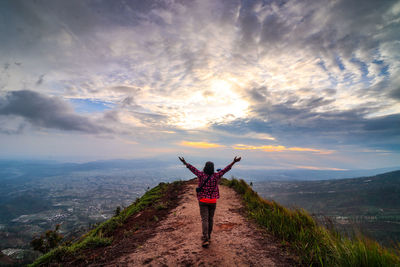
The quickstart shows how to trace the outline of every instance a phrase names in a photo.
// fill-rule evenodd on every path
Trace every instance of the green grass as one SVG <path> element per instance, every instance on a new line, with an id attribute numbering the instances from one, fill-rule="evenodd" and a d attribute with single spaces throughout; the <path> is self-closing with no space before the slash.
<path id="1" fill-rule="evenodd" d="M 63 245 L 56 248 L 36 259 L 32 264 L 27 265 L 31 267 L 49 265 L 50 263 L 62 261 L 65 257 L 73 256 L 76 258 L 83 257 L 80 253 L 83 249 L 101 247 L 111 245 L 112 241 L 112 235 L 117 228 L 123 225 L 126 220 L 131 216 L 141 211 L 150 206 L 154 206 L 158 209 L 162 209 L 166 208 L 166 203 L 159 203 L 159 201 L 170 185 L 173 190 L 177 190 L 182 184 L 181 180 L 175 182 L 170 184 L 166 183 L 162 183 L 148 191 L 139 199 L 126 208 L 117 215 L 102 223 L 98 226 L 84 235 L 77 241 L 70 245 Z"/>
<path id="2" fill-rule="evenodd" d="M 312 217 L 305 211 L 301 209 L 290 210 L 273 201 L 268 201 L 258 196 L 245 181 L 236 179 L 228 180 L 224 179 L 223 184 L 231 187 L 242 196 L 247 210 L 250 217 L 254 218 L 257 222 L 285 244 L 286 244 L 299 256 L 299 260 L 302 265 L 313 266 L 362 266 L 366 267 L 371 266 L 400 266 L 400 262 L 399 251 L 391 250 L 382 247 L 375 241 L 359 236 L 351 239 L 340 235 L 339 233 L 333 230 L 329 230 L 322 226 L 318 225 Z"/>
<path id="3" fill-rule="evenodd" d="M 78 256 L 80 251 L 84 249 L 101 247 L 110 245 L 112 242 L 112 238 L 107 238 L 96 236 L 89 236 L 81 241 L 70 246 L 60 246 L 54 249 L 38 258 L 35 262 L 27 266 L 41 266 L 48 265 L 52 262 L 56 262 L 63 261 L 64 258 L 73 255 Z"/>

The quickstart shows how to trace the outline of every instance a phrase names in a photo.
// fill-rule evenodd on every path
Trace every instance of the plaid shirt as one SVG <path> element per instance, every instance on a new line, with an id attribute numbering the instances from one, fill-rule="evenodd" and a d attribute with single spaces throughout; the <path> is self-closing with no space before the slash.
<path id="1" fill-rule="evenodd" d="M 202 187 L 202 191 L 198 193 L 197 194 L 198 201 L 199 200 L 204 198 L 211 199 L 219 199 L 219 193 L 218 182 L 221 177 L 232 168 L 234 162 L 233 162 L 227 166 L 222 170 L 218 172 L 213 174 L 207 183 Z M 193 166 L 187 163 L 186 167 L 194 174 L 199 178 L 198 181 L 198 186 L 200 187 L 205 180 L 210 176 L 204 173 L 205 172 L 200 171 Z"/>

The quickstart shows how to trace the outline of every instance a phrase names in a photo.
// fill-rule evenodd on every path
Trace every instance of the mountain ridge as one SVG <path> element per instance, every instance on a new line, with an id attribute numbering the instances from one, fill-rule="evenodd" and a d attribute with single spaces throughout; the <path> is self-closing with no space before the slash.
<path id="1" fill-rule="evenodd" d="M 383 248 L 376 242 L 360 236 L 353 240 L 341 236 L 319 225 L 303 210 L 290 210 L 275 202 L 262 199 L 245 181 L 223 179 L 221 189 L 223 193 L 218 205 L 223 219 L 216 219 L 216 232 L 215 237 L 219 246 L 245 247 L 245 250 L 234 250 L 235 254 L 209 250 L 212 255 L 228 255 L 208 263 L 201 260 L 209 254 L 200 251 L 200 225 L 194 226 L 195 222 L 200 223 L 194 190 L 196 183 L 193 179 L 185 182 L 179 181 L 168 184 L 162 183 L 148 192 L 120 214 L 105 222 L 82 237 L 75 243 L 59 247 L 37 259 L 31 266 L 58 264 L 69 266 L 109 265 L 114 266 L 127 265 L 131 266 L 148 265 L 194 265 L 229 266 L 238 262 L 261 266 L 266 264 L 270 266 L 295 266 L 299 265 L 328 266 L 395 266 L 400 264 L 399 252 Z M 147 213 L 151 215 L 140 225 L 132 223 L 133 228 L 127 229 L 125 224 L 126 220 L 134 220 Z M 250 225 L 262 230 L 262 234 L 249 234 L 249 232 L 239 232 L 242 228 Z M 176 218 L 185 218 L 190 210 L 192 221 L 181 224 L 177 223 Z M 171 239 L 173 244 L 157 242 L 166 238 L 174 232 L 176 237 Z M 229 204 L 235 203 L 232 208 L 223 205 L 224 194 L 234 196 L 226 199 Z M 150 211 L 166 211 L 166 216 L 160 219 L 157 214 Z M 144 234 L 142 239 L 135 243 L 130 238 L 135 238 L 140 233 Z M 176 251 L 181 251 L 181 258 L 168 257 Z M 175 194 L 163 199 L 163 194 L 171 189 Z M 243 223 L 229 221 L 239 214 Z M 139 255 L 149 255 L 149 246 L 152 252 L 155 249 L 160 253 L 145 257 Z M 186 234 L 175 231 L 185 228 L 192 229 Z M 237 233 L 236 239 L 229 238 L 226 233 Z M 255 243 L 260 246 L 249 248 L 244 245 Z M 177 193 L 186 190 L 185 197 Z M 171 198 L 179 201 L 170 204 Z M 195 247 L 187 244 L 188 239 Z M 239 240 L 236 244 L 229 240 Z M 229 191 L 230 186 L 236 193 Z M 129 243 L 117 243 L 121 240 Z M 235 261 L 228 260 L 234 256 Z M 188 196 L 192 199 L 189 205 Z M 267 244 L 276 244 L 271 247 Z M 246 240 L 250 237 L 251 241 Z"/>
<path id="2" fill-rule="evenodd" d="M 256 225 L 248 221 L 244 215 L 240 197 L 231 189 L 223 185 L 219 186 L 222 196 L 217 206 L 213 243 L 208 251 L 201 247 L 201 221 L 194 189 L 197 185 L 196 179 L 183 182 L 176 182 L 155 187 L 165 190 L 160 198 L 154 198 L 152 203 L 139 212 L 130 214 L 124 222 L 112 230 L 112 234 L 108 235 L 104 229 L 110 228 L 100 226 L 87 234 L 77 243 L 83 243 L 91 236 L 99 236 L 98 240 L 92 239 L 93 243 L 87 242 L 83 249 L 73 251 L 69 248 L 58 248 L 36 260 L 31 266 L 58 264 L 65 266 L 92 266 L 97 265 L 118 266 L 122 265 L 137 266 L 156 264 L 155 265 L 196 265 L 202 262 L 207 266 L 226 266 L 237 261 L 254 265 L 281 266 L 296 265 L 295 256 L 288 253 L 285 247 L 275 238 L 264 231 L 257 229 Z M 156 255 L 150 256 L 150 252 L 143 252 L 143 248 L 150 247 L 150 251 L 156 250 Z M 142 202 L 146 195 L 157 190 L 153 188 L 144 195 L 137 203 Z M 205 260 L 207 253 L 211 253 L 215 256 Z M 245 238 L 249 239 L 248 245 L 242 245 Z M 153 242 L 162 242 L 154 246 Z M 168 257 L 172 252 L 173 257 Z M 180 257 L 175 257 L 177 253 Z"/>

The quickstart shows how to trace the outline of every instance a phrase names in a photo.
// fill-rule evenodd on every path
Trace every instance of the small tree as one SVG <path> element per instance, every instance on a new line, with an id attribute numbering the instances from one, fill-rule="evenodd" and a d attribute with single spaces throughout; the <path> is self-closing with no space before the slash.
<path id="1" fill-rule="evenodd" d="M 115 216 L 118 216 L 119 215 L 121 211 L 121 207 L 119 206 L 118 205 L 115 211 Z"/>
<path id="2" fill-rule="evenodd" d="M 34 237 L 34 238 L 30 243 L 34 250 L 41 251 L 39 252 L 45 253 L 58 246 L 63 237 L 62 235 L 58 233 L 61 224 L 57 224 L 54 230 L 48 230 L 43 234 L 40 235 L 40 237 Z"/>

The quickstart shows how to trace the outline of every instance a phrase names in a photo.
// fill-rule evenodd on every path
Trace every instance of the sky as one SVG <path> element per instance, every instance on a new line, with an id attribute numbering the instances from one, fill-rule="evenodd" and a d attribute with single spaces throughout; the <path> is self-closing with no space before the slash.
<path id="1" fill-rule="evenodd" d="M 205 158 L 230 161 L 235 155 L 242 156 L 241 169 L 315 169 L 327 170 L 360 169 L 400 166 L 400 1 L 353 0 L 289 1 L 183 0 L 169 1 L 111 1 L 5 0 L 0 2 L 0 158 L 48 159 L 77 162 L 108 159 L 159 158 L 185 157 L 188 161 Z"/>

